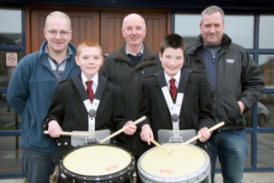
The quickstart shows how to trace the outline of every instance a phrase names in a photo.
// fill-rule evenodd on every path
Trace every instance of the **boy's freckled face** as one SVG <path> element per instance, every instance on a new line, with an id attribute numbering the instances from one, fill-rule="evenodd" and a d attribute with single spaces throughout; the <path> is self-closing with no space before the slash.
<path id="1" fill-rule="evenodd" d="M 97 47 L 86 47 L 82 48 L 80 55 L 76 57 L 75 58 L 77 64 L 88 79 L 91 79 L 100 69 L 103 63 L 103 57 L 101 53 L 101 50 Z"/>
<path id="2" fill-rule="evenodd" d="M 160 59 L 162 64 L 163 70 L 164 68 L 165 73 L 171 77 L 175 76 L 178 71 L 181 70 L 182 67 L 184 62 L 184 54 L 182 49 L 180 48 L 174 49 L 176 48 L 174 48 L 169 47 L 164 50 L 163 54 L 160 54 Z"/>

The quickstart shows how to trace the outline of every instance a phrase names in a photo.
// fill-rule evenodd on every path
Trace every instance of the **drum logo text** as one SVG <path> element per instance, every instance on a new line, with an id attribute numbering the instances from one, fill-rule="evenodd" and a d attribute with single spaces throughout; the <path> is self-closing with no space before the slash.
<path id="1" fill-rule="evenodd" d="M 174 170 L 166 169 L 160 169 L 160 173 L 163 174 L 170 174 L 174 173 Z"/>
<path id="2" fill-rule="evenodd" d="M 106 171 L 110 171 L 115 169 L 119 166 L 116 164 L 112 165 L 111 165 L 105 168 Z"/>

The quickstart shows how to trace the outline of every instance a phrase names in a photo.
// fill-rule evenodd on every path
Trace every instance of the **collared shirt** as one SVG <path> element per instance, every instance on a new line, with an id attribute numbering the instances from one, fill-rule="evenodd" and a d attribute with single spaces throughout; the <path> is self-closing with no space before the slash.
<path id="1" fill-rule="evenodd" d="M 175 80 L 175 85 L 178 90 L 179 84 L 179 83 L 181 75 L 181 71 L 182 70 L 178 71 L 174 77 L 171 77 L 164 72 L 165 78 L 166 79 L 168 88 L 170 89 L 170 81 L 169 83 L 170 79 L 174 78 Z"/>
<path id="2" fill-rule="evenodd" d="M 73 55 L 71 50 L 69 47 L 65 58 L 60 64 L 53 59 L 49 54 L 47 46 L 45 48 L 45 52 L 48 56 L 48 60 L 51 68 L 54 74 L 55 75 L 58 82 L 61 80 L 63 72 L 64 72 L 66 64 L 68 59 Z"/>
<path id="3" fill-rule="evenodd" d="M 144 50 L 144 46 L 142 46 L 142 48 L 136 55 L 132 55 L 127 49 L 126 47 L 126 54 L 129 58 L 133 67 L 134 67 L 140 62 L 143 55 Z"/>
<path id="4" fill-rule="evenodd" d="M 144 45 L 143 44 L 141 51 L 140 49 L 140 53 L 139 51 L 135 56 L 142 56 L 144 51 Z M 126 53 L 127 57 L 128 55 L 132 55 L 125 46 L 126 51 L 125 49 Z M 133 54 L 133 56 L 134 56 L 134 55 Z"/>
<path id="5" fill-rule="evenodd" d="M 93 81 L 92 84 L 92 89 L 94 94 L 95 94 L 98 86 L 98 81 L 99 77 L 97 72 L 91 79 Z M 84 73 L 82 71 L 81 73 L 82 83 L 86 91 L 87 89 L 86 81 L 88 81 L 88 80 Z"/>

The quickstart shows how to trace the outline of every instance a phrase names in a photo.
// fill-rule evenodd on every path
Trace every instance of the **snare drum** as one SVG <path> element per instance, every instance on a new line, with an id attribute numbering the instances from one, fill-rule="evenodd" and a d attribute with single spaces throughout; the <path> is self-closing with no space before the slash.
<path id="1" fill-rule="evenodd" d="M 137 166 L 140 177 L 143 182 L 148 183 L 191 183 L 210 182 L 210 163 L 209 158 L 206 152 L 202 149 L 196 146 L 191 144 L 183 146 L 179 144 L 165 144 L 164 147 L 172 153 L 170 154 L 160 148 L 154 147 L 147 151 L 139 158 Z"/>
<path id="2" fill-rule="evenodd" d="M 120 147 L 112 145 L 100 144 L 95 144 L 97 145 L 92 145 L 80 147 L 73 150 L 66 155 L 64 157 L 60 163 L 60 171 L 59 180 L 62 182 L 67 183 L 71 182 L 75 183 L 82 182 L 88 183 L 93 182 L 121 182 L 128 181 L 132 182 L 135 162 L 134 157 L 127 151 Z"/>

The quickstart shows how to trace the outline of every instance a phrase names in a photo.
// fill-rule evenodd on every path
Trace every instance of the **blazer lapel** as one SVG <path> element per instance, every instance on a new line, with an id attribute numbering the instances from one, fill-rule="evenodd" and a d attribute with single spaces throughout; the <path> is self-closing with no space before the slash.
<path id="1" fill-rule="evenodd" d="M 103 102 L 104 100 L 103 95 L 107 85 L 107 78 L 102 75 L 99 75 L 99 80 L 97 89 L 94 96 L 95 96 L 96 99 L 100 100 L 100 103 L 98 107 L 97 112 L 96 111 L 97 116 L 103 116 L 104 110 L 102 109 L 106 109 L 106 106 L 104 102 Z M 104 96 L 105 98 L 105 95 Z"/>
<path id="2" fill-rule="evenodd" d="M 167 84 L 164 76 L 164 72 L 161 70 L 162 71 L 158 71 L 155 75 L 157 79 L 159 86 L 160 90 L 154 90 L 158 92 L 158 91 L 160 92 L 155 94 L 156 100 L 157 103 L 160 111 L 161 118 L 165 120 L 163 121 L 168 121 L 169 128 L 172 128 L 171 118 L 171 114 L 170 113 L 166 102 L 162 91 L 162 87 L 167 86 Z"/>
<path id="3" fill-rule="evenodd" d="M 83 101 L 89 99 L 89 97 L 86 90 L 85 89 L 82 83 L 81 75 L 76 75 L 71 78 L 72 84 L 76 90 L 76 91 L 78 94 L 81 101 L 81 109 L 79 109 L 79 111 L 84 112 L 85 115 L 81 115 L 83 116 L 87 116 L 87 111 L 84 105 Z"/>
<path id="4" fill-rule="evenodd" d="M 189 76 L 191 72 L 191 70 L 187 68 L 183 68 L 181 71 L 181 76 L 179 85 L 178 90 L 178 92 L 184 93 L 186 89 L 188 81 Z"/>
<path id="5" fill-rule="evenodd" d="M 102 98 L 103 93 L 107 83 L 107 78 L 102 75 L 99 75 L 99 80 L 97 89 L 94 96 L 96 97 L 94 98 L 101 100 Z"/>
<path id="6" fill-rule="evenodd" d="M 82 80 L 80 75 L 76 75 L 71 78 L 72 82 L 78 93 L 82 101 L 87 100 L 85 99 L 89 99 L 88 93 L 86 92 L 82 83 Z"/>

